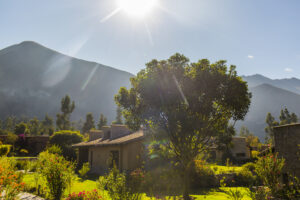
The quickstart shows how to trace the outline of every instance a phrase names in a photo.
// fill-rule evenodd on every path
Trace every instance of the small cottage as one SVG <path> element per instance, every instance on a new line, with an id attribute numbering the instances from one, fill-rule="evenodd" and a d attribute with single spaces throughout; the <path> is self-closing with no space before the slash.
<path id="1" fill-rule="evenodd" d="M 142 130 L 135 132 L 131 132 L 125 125 L 121 125 L 113 124 L 114 125 L 102 127 L 102 130 L 91 130 L 89 133 L 89 141 L 73 145 L 73 147 L 78 149 L 78 156 L 77 160 L 80 165 L 86 162 L 90 162 L 91 172 L 101 174 L 106 173 L 110 167 L 112 167 L 114 163 L 120 171 L 133 170 L 141 166 L 142 162 L 143 145 L 143 141 L 144 135 Z"/>

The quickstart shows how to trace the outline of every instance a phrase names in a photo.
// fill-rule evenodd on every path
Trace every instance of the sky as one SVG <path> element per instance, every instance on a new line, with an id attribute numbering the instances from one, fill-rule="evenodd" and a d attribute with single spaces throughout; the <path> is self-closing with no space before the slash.
<path id="1" fill-rule="evenodd" d="M 238 75 L 260 74 L 274 79 L 295 77 L 300 79 L 300 0 L 157 0 L 157 5 L 143 17 L 136 17 L 123 10 L 114 13 L 118 7 L 117 0 L 20 0 L 0 0 L 0 49 L 27 40 L 34 41 L 62 53 L 86 60 L 93 61 L 135 74 L 145 67 L 145 64 L 153 59 L 166 59 L 177 52 L 186 55 L 193 63 L 205 57 L 212 62 L 223 59 L 237 66 Z"/>

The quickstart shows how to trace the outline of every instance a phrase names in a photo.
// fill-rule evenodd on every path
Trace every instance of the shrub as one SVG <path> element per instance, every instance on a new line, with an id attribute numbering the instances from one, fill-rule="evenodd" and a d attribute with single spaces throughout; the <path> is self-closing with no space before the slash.
<path id="1" fill-rule="evenodd" d="M 214 175 L 214 172 L 206 162 L 202 160 L 198 160 L 194 161 L 194 166 L 191 173 L 191 184 L 193 187 L 193 189 L 197 189 L 203 187 L 214 187 L 216 184 L 216 179 Z"/>
<path id="2" fill-rule="evenodd" d="M 19 170 L 27 170 L 28 169 L 29 161 L 27 160 L 21 160 L 17 159 L 16 162 L 16 168 Z"/>
<path id="3" fill-rule="evenodd" d="M 41 152 L 38 159 L 39 160 L 40 170 L 42 177 L 46 180 L 47 186 L 49 189 L 51 198 L 57 200 L 61 199 L 62 196 L 64 191 L 68 186 L 71 182 L 71 178 L 74 172 L 74 164 L 64 159 L 65 158 L 56 154 L 52 154 L 47 152 Z"/>
<path id="4" fill-rule="evenodd" d="M 70 160 L 76 160 L 76 152 L 72 147 L 72 145 L 83 141 L 83 136 L 78 131 L 62 130 L 64 131 L 60 131 L 53 133 L 55 134 L 50 137 L 50 144 L 54 145 L 58 145 L 61 149 L 62 151 L 62 155 L 66 158 Z"/>
<path id="5" fill-rule="evenodd" d="M 256 166 L 255 171 L 259 177 L 260 177 L 263 182 L 263 184 L 269 188 L 273 197 L 275 197 L 279 189 L 280 185 L 280 178 L 282 169 L 284 165 L 284 159 L 282 159 L 278 158 L 278 154 L 276 153 L 277 154 L 272 154 L 259 158 L 257 162 L 256 161 Z"/>
<path id="6" fill-rule="evenodd" d="M 243 170 L 247 170 L 254 173 L 255 171 L 255 165 L 256 167 L 255 163 L 251 162 L 249 162 L 247 163 L 242 166 Z"/>
<path id="7" fill-rule="evenodd" d="M 0 157 L 3 156 L 7 156 L 10 151 L 11 147 L 11 145 L 0 145 Z"/>
<path id="8" fill-rule="evenodd" d="M 227 192 L 225 189 L 224 193 L 225 191 L 225 194 L 227 194 L 229 199 L 234 200 L 242 200 L 244 196 L 244 194 L 237 188 L 233 189 L 229 189 Z"/>
<path id="9" fill-rule="evenodd" d="M 235 179 L 235 185 L 238 186 L 244 186 L 255 185 L 255 184 L 257 181 L 257 176 L 252 173 L 251 171 L 246 168 L 244 168 L 236 174 Z"/>
<path id="10" fill-rule="evenodd" d="M 49 153 L 55 154 L 62 155 L 62 150 L 59 146 L 54 144 L 55 145 L 52 145 L 46 149 Z"/>
<path id="11" fill-rule="evenodd" d="M 81 177 L 84 178 L 89 171 L 90 171 L 90 167 L 88 162 L 87 162 L 83 164 L 82 168 L 78 171 Z"/>
<path id="12" fill-rule="evenodd" d="M 92 191 L 88 191 L 86 192 L 84 191 L 82 192 L 69 194 L 67 198 L 65 199 L 68 200 L 100 200 L 104 198 L 100 195 L 99 194 L 97 190 L 96 189 Z"/>
<path id="13" fill-rule="evenodd" d="M 114 200 L 125 200 L 123 199 L 130 200 L 137 200 L 141 199 L 141 195 L 142 194 L 133 192 L 128 186 L 126 181 L 126 177 L 124 173 L 120 173 L 118 169 L 115 166 L 110 170 L 109 174 L 103 177 L 99 177 L 99 181 L 98 182 L 101 190 L 102 190 L 106 189 L 110 198 Z"/>
<path id="14" fill-rule="evenodd" d="M 4 199 L 7 200 L 14 200 L 17 195 L 24 187 L 24 183 L 21 182 L 21 173 L 17 173 L 15 170 L 15 161 L 5 156 L 2 157 L 0 157 L 0 197 L 2 194 L 4 190 L 5 192 Z"/>

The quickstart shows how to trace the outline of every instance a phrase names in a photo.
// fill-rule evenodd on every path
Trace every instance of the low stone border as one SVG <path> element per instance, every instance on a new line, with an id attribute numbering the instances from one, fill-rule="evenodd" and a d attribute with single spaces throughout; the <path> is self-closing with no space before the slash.
<path id="1" fill-rule="evenodd" d="M 18 196 L 19 199 L 22 200 L 46 200 L 42 198 L 32 194 L 28 193 L 20 193 Z"/>

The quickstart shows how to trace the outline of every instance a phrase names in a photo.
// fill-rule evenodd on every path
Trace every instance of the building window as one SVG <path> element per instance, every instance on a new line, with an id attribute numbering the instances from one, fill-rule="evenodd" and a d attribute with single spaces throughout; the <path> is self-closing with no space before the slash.
<path id="1" fill-rule="evenodd" d="M 115 165 L 118 169 L 119 167 L 119 151 L 112 151 L 110 152 L 111 156 L 111 160 L 110 167 L 111 168 Z"/>
<path id="2" fill-rule="evenodd" d="M 245 153 L 238 153 L 237 152 L 236 157 L 245 157 L 246 156 Z"/>

